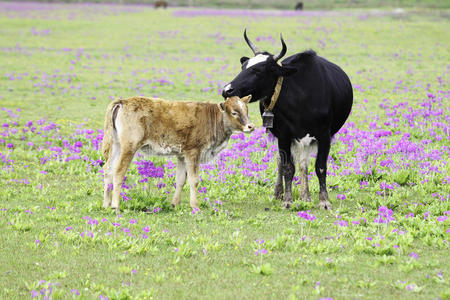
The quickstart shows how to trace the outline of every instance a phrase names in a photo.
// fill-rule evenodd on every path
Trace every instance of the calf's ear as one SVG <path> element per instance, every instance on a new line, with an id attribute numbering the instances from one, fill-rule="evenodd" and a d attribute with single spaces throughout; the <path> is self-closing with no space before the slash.
<path id="1" fill-rule="evenodd" d="M 252 95 L 247 95 L 249 96 L 246 96 L 242 98 L 241 97 L 241 101 L 242 101 L 246 104 L 248 104 L 252 97 Z"/>
<path id="2" fill-rule="evenodd" d="M 225 112 L 225 109 L 224 102 L 222 102 L 218 104 L 219 109 L 221 112 Z"/>

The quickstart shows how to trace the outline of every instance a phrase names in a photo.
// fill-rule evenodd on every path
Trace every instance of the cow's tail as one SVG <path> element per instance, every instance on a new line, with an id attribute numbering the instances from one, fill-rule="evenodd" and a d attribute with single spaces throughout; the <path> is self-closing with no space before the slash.
<path id="1" fill-rule="evenodd" d="M 112 148 L 114 141 L 117 137 L 116 129 L 115 124 L 115 120 L 117 116 L 119 110 L 122 106 L 122 100 L 116 100 L 111 102 L 108 107 L 106 111 L 104 125 L 104 133 L 102 145 L 102 152 L 105 162 L 109 159 L 111 154 Z"/>

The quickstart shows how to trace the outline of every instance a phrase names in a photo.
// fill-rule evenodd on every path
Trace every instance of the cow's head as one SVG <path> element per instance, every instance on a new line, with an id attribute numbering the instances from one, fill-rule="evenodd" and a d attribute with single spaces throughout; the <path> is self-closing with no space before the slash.
<path id="1" fill-rule="evenodd" d="M 244 33 L 244 37 L 247 43 L 253 52 L 255 56 L 251 58 L 243 57 L 240 60 L 242 67 L 242 71 L 229 83 L 225 86 L 222 92 L 222 96 L 225 98 L 233 96 L 241 97 L 244 95 L 252 94 L 252 102 L 263 99 L 267 97 L 269 98 L 273 92 L 278 76 L 288 76 L 296 72 L 296 69 L 291 67 L 281 66 L 277 63 L 285 54 L 287 50 L 286 44 L 280 34 L 282 49 L 276 56 L 265 51 L 260 51 L 248 38 L 245 29 Z"/>
<path id="2" fill-rule="evenodd" d="M 241 98 L 234 96 L 228 98 L 223 102 L 219 104 L 219 108 L 223 114 L 226 128 L 232 131 L 241 131 L 246 133 L 250 132 L 254 130 L 254 124 L 250 122 L 248 114 L 248 109 L 247 105 L 252 97 L 252 95 L 248 95 L 248 96 Z"/>

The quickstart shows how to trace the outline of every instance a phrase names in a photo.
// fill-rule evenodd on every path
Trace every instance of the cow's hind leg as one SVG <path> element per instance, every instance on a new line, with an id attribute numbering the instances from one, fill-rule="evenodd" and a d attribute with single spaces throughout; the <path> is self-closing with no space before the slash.
<path id="1" fill-rule="evenodd" d="M 180 204 L 181 198 L 181 193 L 186 181 L 186 166 L 185 161 L 183 157 L 178 157 L 176 173 L 176 188 L 172 203 L 172 206 L 176 206 Z"/>
<path id="2" fill-rule="evenodd" d="M 275 185 L 274 196 L 277 199 L 281 200 L 283 196 L 284 191 L 283 182 L 282 170 L 281 159 L 279 155 L 277 158 L 278 173 L 277 176 L 277 181 Z"/>
<path id="3" fill-rule="evenodd" d="M 308 180 L 308 163 L 304 164 L 302 161 L 299 165 L 300 177 L 300 189 L 301 199 L 306 202 L 311 202 L 311 197 L 309 189 Z"/>
<path id="4" fill-rule="evenodd" d="M 120 212 L 120 197 L 121 189 L 125 175 L 132 160 L 136 151 L 136 150 L 131 147 L 122 147 L 120 156 L 118 161 L 114 169 L 113 182 L 113 186 L 112 201 L 111 208 L 116 210 L 116 212 Z"/>
<path id="5" fill-rule="evenodd" d="M 295 166 L 293 162 L 290 146 L 291 146 L 290 140 L 286 141 L 279 139 L 279 148 L 281 163 L 281 172 L 284 179 L 285 188 L 283 200 L 283 208 L 290 208 L 292 204 L 293 200 L 292 191 L 292 181 L 294 176 L 295 170 Z"/>
<path id="6" fill-rule="evenodd" d="M 329 201 L 326 184 L 327 160 L 330 148 L 330 137 L 324 137 L 318 141 L 318 152 L 315 164 L 315 169 L 319 182 L 320 189 L 319 196 L 319 207 L 325 209 L 331 209 L 331 204 Z"/>

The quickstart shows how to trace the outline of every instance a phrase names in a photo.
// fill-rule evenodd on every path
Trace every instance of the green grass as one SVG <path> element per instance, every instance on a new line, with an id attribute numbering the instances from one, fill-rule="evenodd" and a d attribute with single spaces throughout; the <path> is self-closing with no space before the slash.
<path id="1" fill-rule="evenodd" d="M 433 10 L 423 14 L 385 15 L 368 15 L 363 11 L 346 11 L 332 15 L 285 17 L 220 16 L 173 17 L 174 10 L 158 11 L 130 6 L 67 6 L 59 4 L 50 9 L 25 11 L 25 3 L 21 10 L 0 12 L 0 106 L 11 110 L 20 117 L 14 118 L 4 110 L 0 111 L 1 124 L 16 120 L 19 133 L 1 136 L 0 151 L 0 299 L 26 299 L 52 282 L 52 298 L 70 299 L 75 288 L 86 300 L 104 295 L 111 299 L 192 299 L 231 298 L 270 299 L 331 297 L 336 299 L 421 298 L 426 299 L 449 298 L 448 221 L 440 222 L 435 219 L 449 210 L 448 159 L 448 95 L 449 21 Z M 348 73 L 355 87 L 355 103 L 349 122 L 369 133 L 372 121 L 385 130 L 409 132 L 413 142 L 431 139 L 422 152 L 441 151 L 442 160 L 426 160 L 440 171 L 423 175 L 420 163 L 397 154 L 382 153 L 370 157 L 362 167 L 370 169 L 370 160 L 391 158 L 399 164 L 404 157 L 412 166 L 399 171 L 381 167 L 364 175 L 328 176 L 328 183 L 333 212 L 317 210 L 318 182 L 313 172 L 310 187 L 314 203 L 301 203 L 298 188 L 294 187 L 295 209 L 282 211 L 280 203 L 272 198 L 276 162 L 271 158 L 259 181 L 240 174 L 238 167 L 246 164 L 245 158 L 230 159 L 225 163 L 238 174 L 226 174 L 226 183 L 214 182 L 203 170 L 201 187 L 207 187 L 200 213 L 193 215 L 188 205 L 188 187 L 184 189 L 181 208 L 169 208 L 174 179 L 167 176 L 175 170 L 166 167 L 164 179 L 151 179 L 148 184 L 139 183 L 140 177 L 135 166 L 129 171 L 127 185 L 137 185 L 127 193 L 133 200 L 121 204 L 121 217 L 101 208 L 103 193 L 101 168 L 81 159 L 40 161 L 54 153 L 45 142 L 62 147 L 63 140 L 83 142 L 80 156 L 92 160 L 101 159 L 100 152 L 92 148 L 86 133 L 76 134 L 77 129 L 101 129 L 106 107 L 112 97 L 128 97 L 139 94 L 179 100 L 222 101 L 217 91 L 240 71 L 239 58 L 251 53 L 241 36 L 246 26 L 250 37 L 261 47 L 275 53 L 280 49 L 278 34 L 282 32 L 288 46 L 288 55 L 310 48 L 339 65 Z M 428 93 L 444 98 L 443 114 L 435 118 L 414 120 L 425 124 L 411 128 L 402 116 L 399 128 L 383 124 L 391 119 L 380 106 L 386 98 L 393 104 L 408 102 L 408 109 L 419 110 Z M 347 147 L 340 139 L 332 146 L 331 155 L 339 166 L 353 161 L 365 140 L 361 140 L 352 152 L 346 152 Z M 373 223 L 379 206 L 388 206 L 393 209 L 396 220 L 388 225 Z M 22 131 L 30 119 L 38 129 L 54 121 L 58 129 L 38 134 Z M 337 215 L 348 222 L 366 217 L 367 225 L 343 227 L 334 225 Z M 392 193 L 379 196 L 381 182 L 400 184 Z M 298 210 L 309 210 L 318 218 L 310 224 L 296 215 Z M 249 106 L 252 120 L 260 127 L 261 121 L 257 105 Z M 260 163 L 266 150 L 249 155 L 253 162 Z M 168 162 L 168 158 L 151 158 L 158 167 Z M 145 207 L 163 209 L 157 213 L 143 213 Z M 429 135 L 430 129 L 443 136 L 440 141 Z M 98 225 L 88 225 L 85 216 L 98 220 Z M 144 226 L 149 226 L 148 239 L 141 238 Z M 265 248 L 268 254 L 255 256 L 255 251 Z M 368 181 L 368 188 L 360 189 L 360 180 Z M 337 200 L 337 194 L 346 194 L 347 200 Z M 122 231 L 123 226 L 129 228 L 132 238 Z M 47 119 L 47 124 L 36 125 L 38 119 Z M 407 231 L 404 235 L 393 233 L 394 229 Z M 446 126 L 428 125 L 437 120 Z M 215 168 L 209 172 L 216 177 L 220 172 Z M 418 260 L 409 256 L 410 252 L 418 253 Z M 394 133 L 389 141 L 401 140 Z M 431 212 L 431 218 L 423 219 L 427 211 Z M 6 143 L 14 143 L 14 149 L 7 148 Z M 93 239 L 81 234 L 95 233 Z M 440 202 L 437 193 L 448 200 Z M 405 218 L 412 211 L 415 218 Z M 172 83 L 159 83 L 160 78 Z M 119 229 L 112 222 L 122 223 Z"/>

